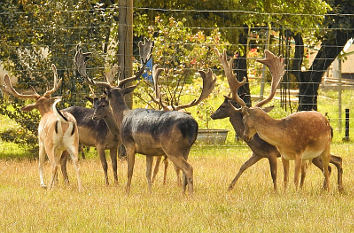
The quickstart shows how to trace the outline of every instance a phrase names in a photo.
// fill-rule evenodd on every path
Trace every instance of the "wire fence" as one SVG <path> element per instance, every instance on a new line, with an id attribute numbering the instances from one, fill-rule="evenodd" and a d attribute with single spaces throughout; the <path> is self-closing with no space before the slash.
<path id="1" fill-rule="evenodd" d="M 320 41 L 311 41 L 311 43 L 304 42 L 303 46 L 306 50 L 307 56 L 300 59 L 307 61 L 307 66 L 292 68 L 291 64 L 300 58 L 294 58 L 294 51 L 298 46 L 290 36 L 287 39 L 285 35 L 279 35 L 279 32 L 290 31 L 313 31 L 327 33 L 331 31 L 341 31 L 348 34 L 352 34 L 354 27 L 328 27 L 321 25 L 315 27 L 311 26 L 306 28 L 294 26 L 275 26 L 270 29 L 268 26 L 256 25 L 251 27 L 234 24 L 234 25 L 197 26 L 186 23 L 185 27 L 194 32 L 199 31 L 203 31 L 208 35 L 211 31 L 218 30 L 223 33 L 242 31 L 249 31 L 254 34 L 247 35 L 247 43 L 222 42 L 217 44 L 213 43 L 203 43 L 183 41 L 168 43 L 172 48 L 179 46 L 185 47 L 202 46 L 211 48 L 215 46 L 242 46 L 249 49 L 248 54 L 251 49 L 256 49 L 257 55 L 241 57 L 237 59 L 245 59 L 249 67 L 246 69 L 235 68 L 234 71 L 242 71 L 248 73 L 250 82 L 253 87 L 261 84 L 261 80 L 266 78 L 262 76 L 263 66 L 249 65 L 257 59 L 262 58 L 263 54 L 262 51 L 266 48 L 270 48 L 276 51 L 281 51 L 286 57 L 287 64 L 286 69 L 289 73 L 308 70 L 316 54 L 321 48 Z M 332 13 L 322 14 L 293 13 L 281 12 L 260 12 L 244 10 L 194 9 L 170 9 L 143 7 L 133 7 L 134 12 L 145 11 L 159 13 L 168 13 L 176 18 L 180 18 L 180 16 L 191 14 L 219 13 L 224 15 L 233 14 L 245 15 L 251 17 L 258 15 L 268 16 L 305 17 L 317 17 L 322 19 L 329 16 L 340 17 L 348 17 L 354 19 L 354 13 L 348 13 L 336 14 Z M 56 30 L 79 34 L 83 32 L 92 30 L 93 25 L 78 25 L 68 21 L 67 25 L 54 25 L 50 23 L 33 27 L 28 30 L 27 35 L 30 38 L 36 38 L 41 34 L 50 33 Z M 343 63 L 343 66 L 349 67 L 348 73 L 351 79 L 347 79 L 346 88 L 343 87 L 344 83 L 336 81 L 334 85 L 335 91 L 344 93 L 347 99 L 343 107 L 347 107 L 351 109 L 353 100 L 351 96 L 354 85 L 354 54 L 350 54 Z M 60 40 L 53 42 L 44 43 L 40 40 L 36 40 L 35 46 L 41 48 L 47 48 L 50 52 L 53 47 L 59 47 L 66 48 L 66 52 L 53 54 L 53 56 L 72 58 L 74 54 L 76 43 L 68 42 L 64 40 Z M 111 12 L 118 9 L 109 7 L 105 8 L 95 8 L 84 10 L 49 10 L 45 13 L 76 14 L 87 14 L 87 18 L 95 12 Z M 4 9 L 0 16 L 25 16 L 32 13 L 28 12 L 16 11 L 16 9 Z M 315 82 L 308 81 L 304 82 L 292 79 L 282 81 L 282 85 L 297 87 L 302 84 L 319 84 Z M 32 50 L 34 44 L 22 44 L 14 45 L 10 44 L 1 50 L 8 49 Z M 332 66 L 328 69 L 317 68 L 315 72 L 325 72 L 323 80 L 333 80 L 333 71 L 335 67 Z M 333 122 L 335 132 L 340 133 L 345 129 L 338 128 L 339 123 L 334 122 L 344 121 L 344 117 L 339 117 L 337 112 L 335 117 L 330 116 L 332 124 Z M 341 97 L 332 91 L 329 95 L 331 97 L 322 102 L 329 101 L 333 108 L 338 108 L 337 103 Z M 94 25 L 95 30 L 112 30 L 112 24 L 102 22 Z M 106 68 L 104 64 L 99 64 L 88 68 L 89 71 L 93 70 L 103 73 Z M 4 28 L 0 29 L 0 34 L 5 32 L 20 33 L 20 27 Z M 321 103 L 321 97 L 328 97 L 325 91 L 326 83 L 322 82 L 320 86 L 319 103 Z M 103 61 L 110 56 L 107 51 L 97 50 L 96 56 L 101 57 Z M 44 67 L 32 68 L 30 72 L 34 75 L 47 71 Z M 58 66 L 58 71 L 73 73 L 75 69 L 71 67 Z M 290 97 L 295 99 L 303 97 L 313 97 L 310 95 L 295 93 Z M 11 62 L 19 62 L 19 60 L 26 58 L 30 58 L 31 54 L 25 54 L 20 58 L 12 58 Z M 342 49 L 344 45 L 332 44 L 327 44 L 327 48 Z M 142 26 L 156 31 L 158 28 L 152 21 L 151 24 Z M 164 60 L 176 59 L 176 54 L 166 54 Z M 12 72 L 27 72 L 28 68 L 24 69 L 14 68 Z M 275 32 L 270 42 L 266 31 L 270 31 Z M 143 25 L 136 24 L 130 25 L 123 25 L 134 29 Z M 199 68 L 189 67 L 185 67 L 184 69 L 196 72 Z M 222 71 L 216 67 L 212 67 L 213 72 L 222 74 Z M 332 57 L 323 57 L 315 59 L 322 61 L 326 61 Z M 138 51 L 134 49 L 133 58 L 138 58 Z M 36 81 L 30 79 L 29 84 L 36 86 Z M 89 43 L 82 42 L 80 45 L 90 47 Z M 116 47 L 119 47 L 119 41 L 116 41 Z M 6 41 L 2 38 L 1 40 L 3 45 Z M 122 55 L 116 52 L 115 56 Z M 231 124 L 228 128 L 232 131 Z M 244 145 L 235 145 L 240 146 L 246 148 Z M 315 37 L 310 34 L 309 37 Z M 76 93 L 82 95 L 85 93 Z M 348 119 L 352 121 L 353 117 Z M 98 35 L 92 34 L 93 37 Z M 134 42 L 135 47 L 137 42 Z"/>

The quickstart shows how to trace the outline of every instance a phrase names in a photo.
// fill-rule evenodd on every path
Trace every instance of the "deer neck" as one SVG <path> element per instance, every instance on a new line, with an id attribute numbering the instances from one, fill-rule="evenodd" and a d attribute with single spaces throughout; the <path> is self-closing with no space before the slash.
<path id="1" fill-rule="evenodd" d="M 238 112 L 235 111 L 230 114 L 229 120 L 237 134 L 238 135 L 244 139 L 244 131 L 245 127 L 242 121 L 243 115 L 242 117 L 242 113 Z"/>
<path id="2" fill-rule="evenodd" d="M 270 117 L 267 113 L 263 112 L 261 116 L 259 116 L 255 122 L 255 127 L 258 134 L 262 139 L 270 144 L 275 145 L 283 141 L 283 130 L 281 126 L 281 120 L 274 119 Z"/>
<path id="3" fill-rule="evenodd" d="M 119 129 L 116 121 L 112 112 L 113 111 L 109 111 L 106 116 L 106 117 L 103 118 L 103 119 L 111 132 L 114 137 L 118 137 L 119 135 Z"/>
<path id="4" fill-rule="evenodd" d="M 44 104 L 46 105 L 40 105 L 36 108 L 39 110 L 41 116 L 43 117 L 45 114 L 53 112 L 51 103 L 50 105 L 48 104 Z"/>
<path id="5" fill-rule="evenodd" d="M 112 111 L 113 118 L 115 122 L 117 127 L 120 129 L 124 117 L 130 110 L 128 106 L 126 104 L 124 100 L 125 99 L 118 98 L 113 95 L 112 94 L 112 98 L 110 100 L 110 104 Z"/>

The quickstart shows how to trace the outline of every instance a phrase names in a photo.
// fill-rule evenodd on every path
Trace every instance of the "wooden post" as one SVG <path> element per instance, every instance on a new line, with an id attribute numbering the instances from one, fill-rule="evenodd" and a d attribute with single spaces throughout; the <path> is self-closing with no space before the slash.
<path id="1" fill-rule="evenodd" d="M 120 79 L 124 79 L 128 78 L 132 76 L 133 49 L 133 0 L 119 0 L 119 22 L 118 35 L 119 39 L 118 60 L 119 68 L 121 72 L 121 76 Z M 128 107 L 132 108 L 132 94 L 128 94 L 125 98 Z"/>
<path id="2" fill-rule="evenodd" d="M 345 141 L 349 141 L 349 109 L 345 109 L 345 137 L 342 139 Z"/>

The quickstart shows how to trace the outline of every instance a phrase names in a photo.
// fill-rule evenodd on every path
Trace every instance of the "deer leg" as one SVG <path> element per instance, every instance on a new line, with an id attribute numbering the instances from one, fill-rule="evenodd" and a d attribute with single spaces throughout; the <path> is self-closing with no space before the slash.
<path id="1" fill-rule="evenodd" d="M 78 162 L 78 147 L 72 146 L 67 148 L 68 153 L 69 153 L 72 160 L 73 164 L 76 174 L 78 186 L 78 191 L 81 192 L 82 190 L 82 186 L 80 177 L 79 173 L 80 168 Z"/>
<path id="2" fill-rule="evenodd" d="M 320 157 L 315 157 L 317 158 L 312 159 L 312 163 L 321 170 L 322 173 L 323 171 L 323 165 L 321 160 Z M 328 166 L 329 174 L 331 174 L 332 170 L 331 172 L 331 168 L 332 167 Z"/>
<path id="3" fill-rule="evenodd" d="M 343 192 L 344 188 L 343 190 L 342 177 L 343 172 L 342 165 L 342 158 L 338 156 L 331 155 L 330 158 L 330 163 L 334 164 L 336 166 L 337 170 L 337 178 L 338 190 L 341 192 Z"/>
<path id="4" fill-rule="evenodd" d="M 188 163 L 184 157 L 180 156 L 169 156 L 168 158 L 179 168 L 183 171 L 184 178 L 183 181 L 183 193 L 185 193 L 186 187 L 188 184 L 188 189 L 190 194 L 194 193 L 193 192 L 193 170 L 192 166 Z"/>
<path id="5" fill-rule="evenodd" d="M 79 154 L 81 152 L 82 159 L 86 159 L 85 156 L 85 154 L 84 149 L 82 144 L 80 144 L 79 147 Z"/>
<path id="6" fill-rule="evenodd" d="M 69 181 L 67 173 L 67 164 L 68 152 L 66 151 L 64 151 L 60 159 L 60 163 L 61 169 L 65 184 L 69 185 Z"/>
<path id="7" fill-rule="evenodd" d="M 306 176 L 307 168 L 307 164 L 304 160 L 304 162 L 302 162 L 301 168 L 301 172 L 300 185 L 300 189 L 304 188 L 303 187 L 304 181 Z"/>
<path id="8" fill-rule="evenodd" d="M 40 185 L 42 188 L 46 188 L 46 186 L 44 182 L 43 167 L 43 165 L 45 161 L 45 154 L 46 156 L 45 149 L 43 143 L 40 142 L 39 145 L 39 171 L 40 181 Z"/>
<path id="9" fill-rule="evenodd" d="M 329 191 L 329 173 L 328 169 L 329 163 L 330 158 L 329 149 L 330 146 L 328 144 L 328 148 L 321 154 L 321 158 L 323 166 L 323 171 L 325 178 L 323 188 L 328 191 Z"/>
<path id="10" fill-rule="evenodd" d="M 101 146 L 97 146 L 96 148 L 98 152 L 102 166 L 102 167 L 104 171 L 105 180 L 105 184 L 108 186 L 109 184 L 107 171 L 108 167 L 106 159 L 105 154 L 104 148 Z"/>
<path id="11" fill-rule="evenodd" d="M 112 165 L 113 174 L 114 178 L 114 182 L 117 186 L 118 182 L 117 167 L 117 154 L 118 148 L 116 147 L 110 149 L 110 154 Z"/>
<path id="12" fill-rule="evenodd" d="M 230 184 L 228 188 L 228 191 L 231 191 L 234 187 L 237 181 L 244 171 L 253 165 L 261 159 L 263 158 L 259 156 L 257 156 L 254 152 L 251 157 L 241 166 L 237 174 Z"/>
<path id="13" fill-rule="evenodd" d="M 284 184 L 283 184 L 284 186 L 284 190 L 288 189 L 287 188 L 288 183 L 289 179 L 289 160 L 287 160 L 282 157 L 282 161 L 284 174 L 284 182 L 283 180 Z"/>
<path id="14" fill-rule="evenodd" d="M 127 155 L 128 169 L 127 176 L 128 176 L 126 188 L 126 192 L 128 195 L 130 191 L 131 181 L 133 173 L 134 166 L 135 162 L 135 151 L 133 146 L 127 146 L 126 149 Z"/>
<path id="15" fill-rule="evenodd" d="M 151 177 L 152 166 L 153 158 L 152 156 L 146 156 L 146 177 L 148 184 L 148 188 L 149 192 L 151 192 L 151 188 L 152 184 Z"/>
<path id="16" fill-rule="evenodd" d="M 271 175 L 273 183 L 274 191 L 277 191 L 277 157 L 275 156 L 269 156 L 268 159 L 268 163 L 269 161 Z"/>
<path id="17" fill-rule="evenodd" d="M 55 161 L 52 165 L 52 177 L 49 185 L 49 189 L 52 189 L 53 185 L 54 187 L 55 177 L 57 173 L 58 166 L 56 162 Z"/>
<path id="18" fill-rule="evenodd" d="M 173 163 L 176 174 L 177 182 L 177 186 L 181 186 L 182 184 L 182 182 L 180 174 L 180 168 L 179 168 L 174 164 Z"/>
<path id="19" fill-rule="evenodd" d="M 164 163 L 164 170 L 163 185 L 167 184 L 166 183 L 167 175 L 168 164 L 169 164 L 166 156 L 163 161 Z"/>
<path id="20" fill-rule="evenodd" d="M 157 156 L 155 165 L 153 173 L 152 182 L 152 184 L 155 180 L 157 174 L 159 170 L 159 166 L 161 161 L 162 156 Z"/>
<path id="21" fill-rule="evenodd" d="M 302 160 L 300 155 L 296 155 L 295 158 L 295 167 L 294 182 L 296 190 L 298 189 L 298 188 L 300 173 L 302 165 Z"/>
<path id="22" fill-rule="evenodd" d="M 58 165 L 60 162 L 61 153 L 59 156 L 56 156 L 56 152 L 54 148 L 52 149 L 47 151 L 48 156 L 50 159 L 51 164 L 52 168 L 52 175 L 49 186 L 49 189 L 52 189 L 55 183 L 56 177 L 57 175 Z"/>

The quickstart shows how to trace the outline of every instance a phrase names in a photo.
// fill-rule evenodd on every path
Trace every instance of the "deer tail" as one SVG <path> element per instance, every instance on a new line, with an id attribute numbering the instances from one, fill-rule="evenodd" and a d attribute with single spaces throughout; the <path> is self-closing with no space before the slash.
<path id="1" fill-rule="evenodd" d="M 62 100 L 59 98 L 55 100 L 52 106 L 52 109 L 54 113 L 61 122 L 68 122 L 68 119 L 58 110 L 56 105 L 58 105 L 56 104 Z"/>

